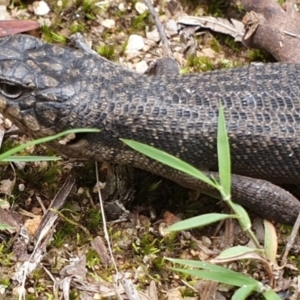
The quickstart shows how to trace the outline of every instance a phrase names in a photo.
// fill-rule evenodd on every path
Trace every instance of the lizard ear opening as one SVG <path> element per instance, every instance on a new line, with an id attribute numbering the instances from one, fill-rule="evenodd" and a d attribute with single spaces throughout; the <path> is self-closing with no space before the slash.
<path id="1" fill-rule="evenodd" d="M 16 99 L 22 95 L 24 91 L 24 90 L 21 86 L 13 84 L 9 84 L 4 82 L 1 83 L 0 81 L 0 91 L 2 95 L 8 98 L 12 99 Z"/>

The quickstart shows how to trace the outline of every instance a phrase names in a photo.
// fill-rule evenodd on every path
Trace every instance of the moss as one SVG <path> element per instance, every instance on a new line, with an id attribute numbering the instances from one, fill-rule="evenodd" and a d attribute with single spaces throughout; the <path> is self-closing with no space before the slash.
<path id="1" fill-rule="evenodd" d="M 115 47 L 111 45 L 101 45 L 96 48 L 96 51 L 99 55 L 108 59 L 111 60 L 114 58 L 115 52 Z"/>
<path id="2" fill-rule="evenodd" d="M 181 0 L 181 2 L 183 6 L 187 6 L 189 10 L 195 11 L 196 9 L 199 5 L 199 0 Z"/>
<path id="3" fill-rule="evenodd" d="M 264 62 L 270 61 L 268 54 L 266 54 L 260 50 L 256 49 L 252 49 L 247 52 L 247 56 L 251 61 Z"/>
<path id="4" fill-rule="evenodd" d="M 66 9 L 70 7 L 70 1 L 68 0 L 62 0 L 60 1 L 60 5 L 58 5 L 58 1 L 56 0 L 51 0 L 49 3 L 49 4 L 54 12 L 55 12 L 55 16 L 57 16 L 61 14 L 61 12 L 62 12 Z M 54 18 L 57 19 L 57 17 Z"/>
<path id="5" fill-rule="evenodd" d="M 224 60 L 221 60 L 219 64 L 218 63 L 220 69 L 226 69 L 238 67 L 242 66 L 243 65 L 239 62 L 223 59 Z"/>
<path id="6" fill-rule="evenodd" d="M 101 10 L 101 8 L 96 4 L 100 1 L 94 0 L 75 0 L 75 6 L 79 9 L 84 13 L 84 17 L 89 20 L 95 20 L 98 13 L 99 14 Z"/>
<path id="7" fill-rule="evenodd" d="M 211 49 L 218 53 L 220 52 L 220 45 L 218 41 L 216 40 L 218 39 L 212 38 L 210 43 Z"/>
<path id="8" fill-rule="evenodd" d="M 23 169 L 17 171 L 18 177 L 19 180 L 26 183 L 31 184 L 27 188 L 39 187 L 40 189 L 44 184 L 48 187 L 56 183 L 58 178 L 61 173 L 61 168 L 58 164 L 54 162 L 51 162 L 46 164 L 46 166 L 43 165 L 39 167 L 35 167 L 34 165 L 30 164 L 29 164 Z"/>
<path id="9" fill-rule="evenodd" d="M 187 66 L 192 69 L 192 72 L 202 72 L 209 71 L 214 69 L 214 64 L 211 59 L 205 56 L 200 57 L 194 56 L 196 55 L 192 55 L 188 58 L 187 62 Z"/>
<path id="10" fill-rule="evenodd" d="M 4 244 L 0 244 L 0 267 L 2 268 L 6 267 L 10 267 L 15 264 L 14 259 L 14 255 L 11 251 L 11 253 L 6 252 L 8 251 L 10 246 L 11 246 L 11 242 L 10 242 L 5 245 Z M 2 279 L 4 279 L 3 277 Z"/>
<path id="11" fill-rule="evenodd" d="M 45 25 L 44 24 L 41 28 L 42 33 L 43 37 L 43 38 L 46 42 L 51 43 L 57 42 L 63 44 L 65 44 L 67 40 L 66 37 L 63 36 L 59 34 L 54 32 L 51 28 Z"/>
<path id="12" fill-rule="evenodd" d="M 101 261 L 96 251 L 92 249 L 90 250 L 86 253 L 86 263 L 89 268 L 94 268 L 96 264 L 97 265 L 101 265 Z"/>
<path id="13" fill-rule="evenodd" d="M 72 35 L 73 34 L 79 32 L 81 33 L 85 31 L 87 27 L 86 26 L 84 23 L 81 23 L 75 22 L 71 24 L 69 28 L 69 29 Z"/>
<path id="14" fill-rule="evenodd" d="M 230 2 L 227 0 L 208 0 L 207 3 L 207 15 L 210 15 L 215 17 L 219 17 L 223 15 L 226 11 L 229 6 Z"/>
<path id="15" fill-rule="evenodd" d="M 0 281 L 0 285 L 3 285 L 7 287 L 10 287 L 11 284 L 9 279 L 7 278 L 1 278 Z"/>
<path id="16" fill-rule="evenodd" d="M 124 54 L 128 44 L 128 40 L 126 40 L 122 45 L 121 47 L 120 54 Z"/>
<path id="17" fill-rule="evenodd" d="M 131 32 L 137 33 L 137 31 L 141 31 L 146 29 L 146 26 L 149 26 L 149 24 L 151 21 L 149 17 L 149 13 L 150 12 L 146 11 L 145 12 L 135 17 L 132 21 L 130 31 Z"/>
<path id="18" fill-rule="evenodd" d="M 79 291 L 73 290 L 71 292 L 70 290 L 69 299 L 72 300 L 76 300 L 81 299 L 81 293 L 80 295 Z"/>
<path id="19" fill-rule="evenodd" d="M 283 5 L 286 1 L 287 0 L 277 0 L 277 1 L 279 5 Z"/>
<path id="20" fill-rule="evenodd" d="M 97 231 L 101 225 L 102 218 L 101 211 L 99 207 L 94 207 L 96 208 L 90 208 L 87 212 L 85 220 L 85 225 L 89 231 L 90 230 L 93 234 L 93 232 L 97 232 Z"/>
<path id="21" fill-rule="evenodd" d="M 55 233 L 53 237 L 52 243 L 51 244 L 56 248 L 61 248 L 66 241 L 66 238 L 67 240 L 69 234 L 71 234 L 75 227 L 76 226 L 72 226 L 72 230 L 68 230 L 65 228 L 59 228 Z M 69 227 L 70 229 L 70 226 Z"/>
<path id="22" fill-rule="evenodd" d="M 233 37 L 229 36 L 226 36 L 225 39 L 225 45 L 226 45 L 232 50 L 236 52 L 239 52 L 242 45 L 236 42 Z"/>

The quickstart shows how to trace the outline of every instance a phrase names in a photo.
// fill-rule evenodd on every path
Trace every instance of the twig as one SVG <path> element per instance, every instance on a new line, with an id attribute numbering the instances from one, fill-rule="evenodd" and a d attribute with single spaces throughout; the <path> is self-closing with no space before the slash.
<path id="1" fill-rule="evenodd" d="M 169 58 L 173 58 L 173 54 L 166 34 L 162 24 L 152 4 L 150 0 L 144 0 L 154 21 L 158 30 L 160 37 L 162 45 L 163 55 L 163 57 Z"/>
<path id="2" fill-rule="evenodd" d="M 300 212 L 299 214 L 295 223 L 294 223 L 292 231 L 289 237 L 288 241 L 286 245 L 285 251 L 282 257 L 281 262 L 281 266 L 283 266 L 285 265 L 287 261 L 287 257 L 289 253 L 289 252 L 294 244 L 295 240 L 296 237 L 299 231 L 300 225 Z"/>

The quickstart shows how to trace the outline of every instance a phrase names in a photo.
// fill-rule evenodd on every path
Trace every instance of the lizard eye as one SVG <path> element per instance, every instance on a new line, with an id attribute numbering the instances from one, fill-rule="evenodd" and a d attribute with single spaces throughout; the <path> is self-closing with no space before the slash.
<path id="1" fill-rule="evenodd" d="M 0 91 L 4 96 L 8 98 L 15 99 L 19 97 L 23 92 L 23 88 L 18 85 L 4 83 L 0 83 Z"/>

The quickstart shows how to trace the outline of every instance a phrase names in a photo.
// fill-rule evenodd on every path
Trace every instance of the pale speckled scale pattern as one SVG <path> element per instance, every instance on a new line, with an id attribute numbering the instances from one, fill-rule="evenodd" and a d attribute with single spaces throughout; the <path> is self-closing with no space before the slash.
<path id="1" fill-rule="evenodd" d="M 22 86 L 25 92 L 16 99 L 10 99 L 0 94 L 0 110 L 26 133 L 34 137 L 38 137 L 59 132 L 65 129 L 83 127 L 94 127 L 102 129 L 100 133 L 81 136 L 79 140 L 67 146 L 53 144 L 56 150 L 73 157 L 87 157 L 135 166 L 161 175 L 188 187 L 206 189 L 206 186 L 150 160 L 130 150 L 120 142 L 118 138 L 127 138 L 143 142 L 164 150 L 204 170 L 216 170 L 216 135 L 218 108 L 221 102 L 224 106 L 232 153 L 233 172 L 240 175 L 280 182 L 298 182 L 300 171 L 300 64 L 267 64 L 205 73 L 201 74 L 153 76 L 140 75 L 109 62 L 78 50 L 50 45 L 32 37 L 23 35 L 0 39 L 0 82 Z M 299 202 L 288 193 L 268 182 L 250 179 L 242 176 L 234 176 L 233 195 L 242 203 L 273 219 L 291 224 L 300 208 Z M 204 192 L 211 193 L 210 189 Z"/>

